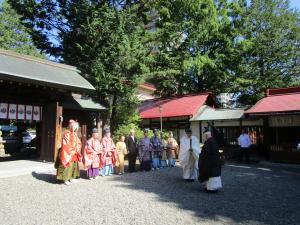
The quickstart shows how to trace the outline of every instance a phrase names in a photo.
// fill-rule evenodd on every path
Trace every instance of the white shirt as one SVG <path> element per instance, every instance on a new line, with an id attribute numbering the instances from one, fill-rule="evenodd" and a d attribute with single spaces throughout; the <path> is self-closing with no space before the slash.
<path id="1" fill-rule="evenodd" d="M 134 142 L 135 142 L 135 137 L 134 136 L 130 136 Z"/>
<path id="2" fill-rule="evenodd" d="M 247 134 L 241 134 L 238 139 L 238 144 L 239 144 L 241 148 L 249 148 L 251 144 L 251 140 L 249 135 Z"/>

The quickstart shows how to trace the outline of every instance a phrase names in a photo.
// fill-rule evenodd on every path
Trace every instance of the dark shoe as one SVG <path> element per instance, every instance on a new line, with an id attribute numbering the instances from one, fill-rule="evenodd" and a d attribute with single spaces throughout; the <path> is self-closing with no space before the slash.
<path id="1" fill-rule="evenodd" d="M 205 192 L 210 193 L 217 193 L 219 191 L 217 190 L 209 190 L 206 188 L 205 187 Z"/>
<path id="2" fill-rule="evenodd" d="M 186 182 L 195 182 L 195 180 L 193 179 L 185 179 Z"/>

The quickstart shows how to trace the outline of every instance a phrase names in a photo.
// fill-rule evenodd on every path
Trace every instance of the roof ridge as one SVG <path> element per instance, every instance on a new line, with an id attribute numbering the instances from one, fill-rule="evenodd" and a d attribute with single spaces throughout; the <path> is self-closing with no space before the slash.
<path id="1" fill-rule="evenodd" d="M 202 93 L 197 93 L 182 95 L 168 96 L 164 97 L 160 97 L 152 99 L 149 99 L 142 102 L 152 101 L 167 100 L 176 99 L 186 97 L 190 97 L 204 95 L 208 95 L 213 93 L 211 92 L 204 92 Z"/>
<path id="2" fill-rule="evenodd" d="M 297 86 L 293 86 L 282 88 L 270 88 L 266 90 L 266 96 L 281 95 L 291 94 L 296 93 L 300 93 L 300 87 L 298 84 Z"/>
<path id="3" fill-rule="evenodd" d="M 300 91 L 298 92 L 285 93 L 273 94 L 266 96 L 267 97 L 272 97 L 286 95 L 291 95 L 300 94 Z"/>
<path id="4" fill-rule="evenodd" d="M 3 55 L 9 56 L 25 60 L 33 62 L 40 63 L 46 65 L 60 68 L 70 70 L 77 71 L 77 72 L 79 71 L 76 67 L 66 64 L 56 62 L 48 60 L 49 59 L 41 59 L 33 56 L 22 54 L 9 50 L 1 49 L 0 47 L 0 54 Z"/>

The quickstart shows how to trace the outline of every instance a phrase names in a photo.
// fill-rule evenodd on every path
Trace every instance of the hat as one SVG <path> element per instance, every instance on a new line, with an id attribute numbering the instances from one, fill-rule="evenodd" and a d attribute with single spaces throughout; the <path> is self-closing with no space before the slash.
<path id="1" fill-rule="evenodd" d="M 204 129 L 203 133 L 211 132 L 211 131 L 208 127 L 204 127 Z"/>
<path id="2" fill-rule="evenodd" d="M 98 129 L 97 128 L 93 128 L 92 131 L 92 133 L 98 133 Z"/>
<path id="3" fill-rule="evenodd" d="M 146 127 L 143 131 L 144 133 L 148 133 L 149 129 L 147 128 Z"/>
<path id="4" fill-rule="evenodd" d="M 159 131 L 158 130 L 158 129 L 155 128 L 153 131 L 154 133 Z"/>
<path id="5" fill-rule="evenodd" d="M 70 121 L 69 119 L 69 126 L 70 130 L 74 131 L 78 130 L 79 126 L 78 122 L 76 122 L 76 121 L 71 119 Z"/>
<path id="6" fill-rule="evenodd" d="M 106 128 L 103 130 L 104 134 L 110 133 L 110 129 L 108 128 Z"/>

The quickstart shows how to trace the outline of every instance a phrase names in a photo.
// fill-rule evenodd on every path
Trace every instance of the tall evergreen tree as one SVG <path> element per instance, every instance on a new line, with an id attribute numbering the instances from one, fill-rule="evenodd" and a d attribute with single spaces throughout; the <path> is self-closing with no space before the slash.
<path id="1" fill-rule="evenodd" d="M 20 20 L 20 16 L 15 12 L 5 0 L 0 5 L 0 48 L 7 50 L 11 50 L 20 53 L 37 57 L 44 58 L 44 57 L 34 45 L 32 41 L 29 33 L 27 28 L 21 24 Z"/>
<path id="2" fill-rule="evenodd" d="M 252 103 L 258 99 L 266 88 L 273 87 L 283 87 L 299 83 L 299 12 L 289 9 L 289 0 L 254 0 L 247 5 L 249 1 L 245 0 L 121 0 L 114 1 L 110 0 L 45 0 L 41 1 L 23 0 L 10 1 L 14 8 L 21 14 L 24 25 L 29 28 L 35 44 L 41 49 L 60 58 L 65 62 L 77 66 L 84 72 L 97 88 L 98 96 L 111 110 L 112 121 L 116 121 L 120 118 L 125 119 L 126 112 L 133 111 L 135 103 L 133 92 L 139 80 L 143 78 L 143 74 L 148 74 L 152 82 L 157 86 L 158 94 L 164 96 L 208 91 L 221 92 L 233 92 L 239 95 L 241 102 L 248 104 Z M 156 32 L 146 32 L 144 25 L 147 21 L 147 13 L 153 9 L 158 14 L 154 19 L 156 23 Z M 152 55 L 147 53 L 152 45 Z M 119 109 L 121 101 L 125 107 Z"/>
<path id="3" fill-rule="evenodd" d="M 239 61 L 237 45 L 240 43 L 235 40 L 240 36 L 239 21 L 245 5 L 245 1 L 229 1 L 223 0 L 219 1 L 207 0 L 190 0 L 184 1 L 180 0 L 170 1 L 158 1 L 156 6 L 159 19 L 157 25 L 158 29 L 156 33 L 158 41 L 158 45 L 159 51 L 155 54 L 155 58 L 154 70 L 152 74 L 153 80 L 157 85 L 161 95 L 179 94 L 208 91 L 212 90 L 217 93 L 225 91 L 230 91 L 235 77 L 237 61 Z"/>
<path id="4" fill-rule="evenodd" d="M 30 28 L 35 42 L 41 48 L 61 59 L 63 62 L 77 66 L 96 88 L 97 92 L 95 96 L 96 100 L 106 105 L 109 109 L 108 120 L 113 130 L 130 118 L 136 109 L 137 101 L 135 94 L 136 88 L 143 78 L 143 74 L 149 71 L 145 63 L 149 52 L 145 44 L 147 36 L 144 29 L 145 12 L 148 11 L 146 1 L 113 1 L 67 0 L 23 1 L 10 1 L 14 7 L 23 17 L 23 23 Z"/>
<path id="5" fill-rule="evenodd" d="M 243 60 L 239 67 L 238 78 L 236 84 L 241 92 L 240 101 L 246 104 L 252 104 L 263 96 L 265 89 L 269 88 L 284 87 L 300 84 L 300 13 L 290 8 L 288 0 L 252 0 L 244 15 L 246 28 L 243 35 L 244 48 L 241 51 L 241 57 Z"/>

